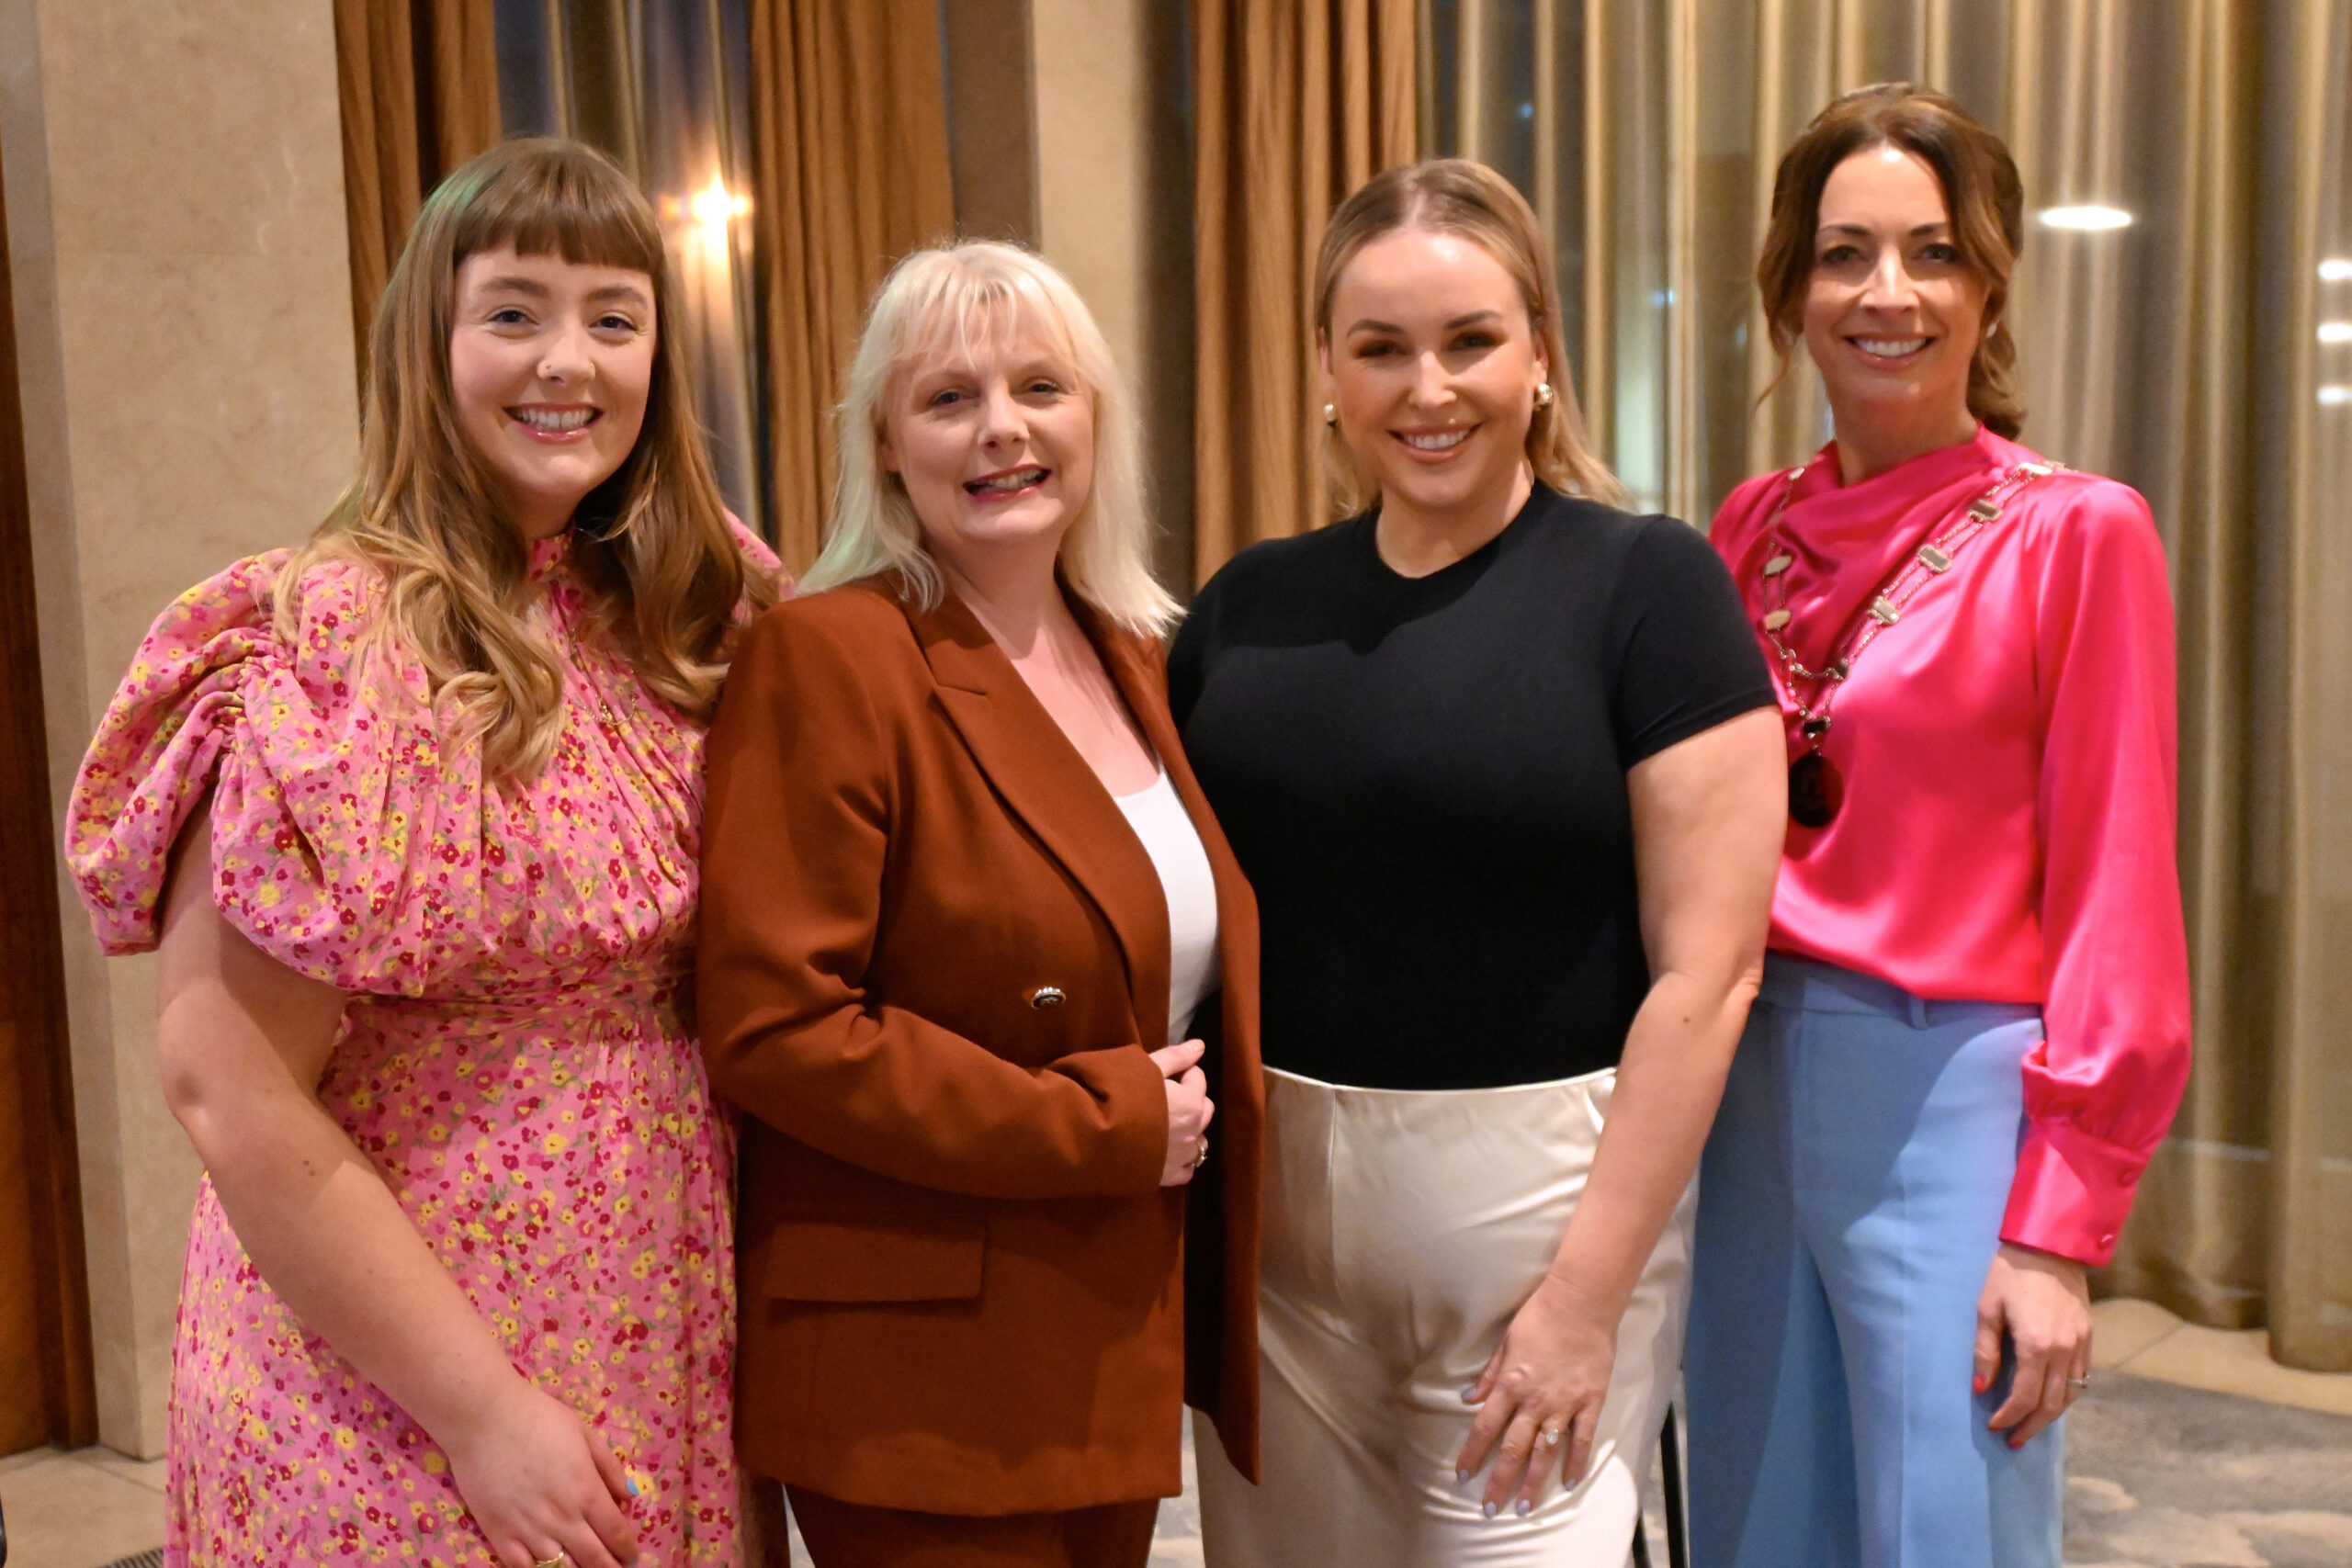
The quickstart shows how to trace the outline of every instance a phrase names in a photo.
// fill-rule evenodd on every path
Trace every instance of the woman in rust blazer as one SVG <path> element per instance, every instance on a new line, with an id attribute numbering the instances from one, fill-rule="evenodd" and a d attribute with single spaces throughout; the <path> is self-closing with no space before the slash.
<path id="1" fill-rule="evenodd" d="M 1259 1086 L 1254 903 L 1188 769 L 1166 706 L 1159 633 L 1175 607 L 1149 576 L 1133 414 L 1099 332 L 1066 280 L 1018 247 L 974 242 L 908 257 L 878 292 L 841 412 L 842 478 L 829 543 L 795 599 L 755 623 L 741 645 L 710 741 L 700 956 L 700 1022 L 714 1084 L 742 1108 L 737 1447 L 753 1472 L 781 1480 L 820 1568 L 923 1561 L 1141 1568 L 1159 1499 L 1181 1490 L 1181 1406 L 1188 1396 L 1215 1418 L 1227 1453 L 1254 1469 Z"/>

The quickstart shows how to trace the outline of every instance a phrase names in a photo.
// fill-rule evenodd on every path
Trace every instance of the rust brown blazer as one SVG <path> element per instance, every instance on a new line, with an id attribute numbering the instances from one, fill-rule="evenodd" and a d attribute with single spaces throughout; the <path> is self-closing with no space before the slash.
<path id="1" fill-rule="evenodd" d="M 754 1472 L 862 1505 L 978 1515 L 1069 1509 L 1180 1491 L 1180 1404 L 1189 1391 L 1245 1473 L 1256 1469 L 1260 1080 L 1255 902 L 1184 758 L 1166 705 L 1161 649 L 1082 612 L 1080 617 L 1200 832 L 1218 892 L 1223 990 L 1193 1025 L 1211 1043 L 1212 1156 L 1190 1187 L 1162 1190 L 1166 1093 L 1146 1050 L 1166 1043 L 1170 945 L 1165 901 L 1152 862 L 1113 800 L 978 621 L 956 599 L 925 612 L 879 581 L 785 603 L 753 624 L 738 652 L 709 742 L 698 987 L 704 1049 L 715 1087 L 741 1108 L 737 1448 Z"/>

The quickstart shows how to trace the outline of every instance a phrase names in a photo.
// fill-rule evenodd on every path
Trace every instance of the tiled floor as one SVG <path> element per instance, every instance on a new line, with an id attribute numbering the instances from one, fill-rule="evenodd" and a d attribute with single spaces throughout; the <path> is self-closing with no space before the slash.
<path id="1" fill-rule="evenodd" d="M 2301 1562 L 2352 1562 L 2352 1516 L 2338 1514 L 2332 1486 L 2344 1490 L 2341 1427 L 2283 1414 L 2272 1419 L 2242 1400 L 2352 1418 L 2352 1376 L 2298 1372 L 2269 1361 L 2265 1334 L 2229 1333 L 2188 1325 L 2150 1303 L 2118 1300 L 2098 1306 L 2097 1359 L 2101 1371 L 2124 1374 L 2112 1384 L 2114 1404 L 2071 1446 L 2080 1458 L 2069 1488 L 2071 1549 L 2097 1540 L 2098 1555 L 2080 1560 L 2086 1568 L 2175 1568 L 2212 1563 L 2242 1568 L 2301 1568 Z M 69 1454 L 48 1449 L 0 1460 L 0 1502 L 5 1502 L 11 1548 L 8 1568 L 96 1568 L 161 1543 L 163 1469 L 92 1448 Z M 1150 1568 L 1197 1568 L 1202 1561 L 1189 1451 L 1184 1497 L 1165 1505 Z M 2166 1398 L 2162 1384 L 2234 1396 L 2233 1401 L 2191 1407 Z M 2214 1513 L 2199 1512 L 2189 1482 L 2201 1477 L 2215 1494 Z M 2307 1487 L 2299 1477 L 2308 1463 L 2325 1467 Z M 2132 1493 L 2164 1487 L 2163 1507 Z M 2307 1540 L 2319 1555 L 2306 1558 L 2298 1543 Z M 2251 1438 L 2225 1438 L 2233 1431 L 2253 1431 Z"/>
<path id="2" fill-rule="evenodd" d="M 0 1459 L 0 1504 L 5 1506 L 9 1545 L 8 1568 L 95 1568 L 161 1545 L 164 1530 L 163 1461 L 141 1463 L 99 1447 L 68 1453 L 47 1448 Z"/>

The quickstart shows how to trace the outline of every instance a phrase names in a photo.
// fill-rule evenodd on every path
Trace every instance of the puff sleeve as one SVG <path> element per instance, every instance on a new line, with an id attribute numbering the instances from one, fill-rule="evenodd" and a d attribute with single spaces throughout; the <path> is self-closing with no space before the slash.
<path id="1" fill-rule="evenodd" d="M 419 996 L 481 958 L 490 924 L 482 906 L 485 793 L 478 747 L 444 747 L 420 669 L 371 633 L 381 581 L 359 562 L 325 560 L 304 570 L 287 625 L 274 625 L 285 551 L 243 559 L 182 595 L 153 624 L 97 728 L 69 799 L 64 851 L 103 948 L 113 955 L 153 949 L 170 855 L 180 830 L 209 796 L 217 907 L 254 944 L 296 970 L 350 992 Z"/>

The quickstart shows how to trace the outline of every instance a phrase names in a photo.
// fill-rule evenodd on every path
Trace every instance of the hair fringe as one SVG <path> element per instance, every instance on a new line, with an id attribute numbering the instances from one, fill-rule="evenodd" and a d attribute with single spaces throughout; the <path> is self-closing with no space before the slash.
<path id="1" fill-rule="evenodd" d="M 422 663 L 430 700 L 480 734 L 485 771 L 493 777 L 530 778 L 553 756 L 563 727 L 563 666 L 526 610 L 528 550 L 494 473 L 458 426 L 447 363 L 458 267 L 468 255 L 509 245 L 520 253 L 643 271 L 654 284 L 656 333 L 653 374 L 644 424 L 633 452 L 576 513 L 571 560 L 596 624 L 613 636 L 643 684 L 690 716 L 706 719 L 716 705 L 740 615 L 774 603 L 777 586 L 743 560 L 697 433 L 691 386 L 670 325 L 679 318 L 661 233 L 644 197 L 605 155 L 574 141 L 525 138 L 499 144 L 455 171 L 427 198 L 396 263 L 372 323 L 364 385 L 360 474 L 278 576 L 274 615 L 281 637 L 299 624 L 303 575 L 325 558 L 354 558 L 381 574 L 385 595 L 375 629 Z"/>
<path id="2" fill-rule="evenodd" d="M 1070 592 L 1115 624 L 1145 637 L 1160 637 L 1178 616 L 1178 605 L 1150 570 L 1152 523 L 1147 507 L 1136 400 L 1082 298 L 1058 270 L 1025 247 L 1001 241 L 966 240 L 911 252 L 895 265 L 875 293 L 835 415 L 839 459 L 830 521 L 822 547 L 797 587 L 805 594 L 881 575 L 896 574 L 917 604 L 935 607 L 945 592 L 944 579 L 922 542 L 921 524 L 901 479 L 883 466 L 880 451 L 890 394 L 913 363 L 950 340 L 962 351 L 1025 319 L 1070 358 L 1076 377 L 1094 402 L 1095 445 L 1091 491 L 1060 547 L 1060 573 Z"/>

